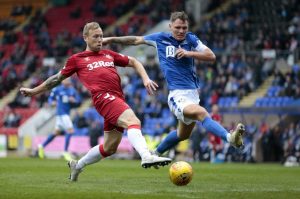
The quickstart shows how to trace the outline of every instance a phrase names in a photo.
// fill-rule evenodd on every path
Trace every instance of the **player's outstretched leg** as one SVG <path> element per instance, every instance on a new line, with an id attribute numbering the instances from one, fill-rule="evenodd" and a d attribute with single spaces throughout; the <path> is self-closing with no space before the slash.
<path id="1" fill-rule="evenodd" d="M 65 136 L 65 142 L 63 156 L 66 161 L 70 161 L 72 158 L 71 154 L 68 152 L 69 144 L 70 144 L 70 140 L 72 135 L 71 133 L 67 133 Z"/>
<path id="2" fill-rule="evenodd" d="M 70 160 L 68 163 L 68 165 L 70 169 L 70 175 L 69 179 L 72 181 L 77 181 L 78 177 L 78 176 L 85 166 L 99 162 L 102 158 L 104 158 L 108 156 L 103 150 L 103 145 L 96 145 L 96 146 L 90 149 L 87 154 L 84 155 L 78 162 L 74 160 Z"/>
<path id="3" fill-rule="evenodd" d="M 38 147 L 38 154 L 39 158 L 44 159 L 45 157 L 44 149 L 49 143 L 53 141 L 53 139 L 57 136 L 54 134 L 50 134 L 44 142 L 43 144 L 39 144 Z"/>
<path id="4" fill-rule="evenodd" d="M 77 181 L 79 175 L 82 171 L 82 169 L 78 169 L 76 168 L 77 164 L 77 161 L 75 160 L 70 160 L 68 163 L 68 165 L 70 169 L 70 174 L 69 179 L 72 181 Z"/>
<path id="5" fill-rule="evenodd" d="M 154 152 L 155 154 L 159 155 L 163 154 L 167 151 L 174 147 L 181 141 L 178 136 L 176 130 L 174 130 L 170 132 L 158 146 Z"/>
<path id="6" fill-rule="evenodd" d="M 155 156 L 157 155 L 149 155 L 151 156 L 147 156 L 143 158 L 142 159 L 141 166 L 144 168 L 149 168 L 153 166 L 154 168 L 158 169 L 158 166 L 164 166 L 169 164 L 170 162 L 171 164 L 171 160 L 170 158 Z"/>
<path id="7" fill-rule="evenodd" d="M 225 128 L 220 125 L 220 124 L 209 117 L 206 117 L 202 122 L 203 127 L 210 132 L 220 137 L 224 140 L 228 142 L 233 146 L 237 148 L 239 148 L 243 146 L 243 139 L 242 137 L 245 132 L 245 126 L 241 123 L 238 124 L 235 129 L 230 132 L 232 133 L 228 133 L 225 129 Z"/>
<path id="8" fill-rule="evenodd" d="M 243 141 L 242 137 L 245 132 L 245 126 L 241 123 L 239 123 L 236 127 L 231 133 L 229 139 L 229 143 L 233 146 L 237 148 L 239 148 L 243 146 Z"/>
<path id="9" fill-rule="evenodd" d="M 138 125 L 132 125 L 128 127 L 127 135 L 128 139 L 132 145 L 139 154 L 140 155 L 142 160 L 141 162 L 141 166 L 144 168 L 149 168 L 153 166 L 155 167 L 168 165 L 171 161 L 171 159 L 170 158 L 160 157 L 156 155 L 150 153 L 149 149 L 148 149 L 146 141 L 141 132 L 141 127 Z"/>
<path id="10" fill-rule="evenodd" d="M 68 161 L 72 160 L 72 156 L 69 152 L 65 151 L 63 153 L 63 158 L 67 161 Z"/>
<path id="11" fill-rule="evenodd" d="M 43 145 L 39 144 L 38 147 L 38 155 L 40 159 L 44 159 L 45 157 L 44 153 L 44 149 Z"/>

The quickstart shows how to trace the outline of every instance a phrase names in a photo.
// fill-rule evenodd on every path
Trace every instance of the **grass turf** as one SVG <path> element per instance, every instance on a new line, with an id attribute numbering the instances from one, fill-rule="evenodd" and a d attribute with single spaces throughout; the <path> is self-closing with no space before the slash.
<path id="1" fill-rule="evenodd" d="M 44 160 L 25 158 L 7 158 L 5 159 L 0 159 L 0 198 L 80 198 L 105 198 L 128 199 L 150 198 L 153 199 L 162 198 L 167 199 L 172 198 L 220 198 L 224 199 L 229 198 L 256 198 L 300 198 L 300 167 L 287 168 L 277 164 L 223 164 L 193 163 L 194 175 L 193 181 L 189 185 L 182 187 L 177 187 L 170 182 L 168 176 L 168 166 L 158 170 L 152 169 L 144 169 L 140 167 L 140 161 L 120 160 L 104 160 L 99 163 L 86 167 L 84 172 L 80 176 L 78 182 L 74 183 L 68 181 L 69 170 L 64 160 Z"/>

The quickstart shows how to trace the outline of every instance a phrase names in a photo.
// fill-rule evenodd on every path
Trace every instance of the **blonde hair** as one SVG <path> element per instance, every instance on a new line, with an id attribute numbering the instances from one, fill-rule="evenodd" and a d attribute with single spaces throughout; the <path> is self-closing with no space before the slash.
<path id="1" fill-rule="evenodd" d="M 83 36 L 88 36 L 89 32 L 89 30 L 94 30 L 100 28 L 101 28 L 99 24 L 96 22 L 88 22 L 90 23 L 86 23 L 86 25 L 84 27 L 83 32 Z"/>

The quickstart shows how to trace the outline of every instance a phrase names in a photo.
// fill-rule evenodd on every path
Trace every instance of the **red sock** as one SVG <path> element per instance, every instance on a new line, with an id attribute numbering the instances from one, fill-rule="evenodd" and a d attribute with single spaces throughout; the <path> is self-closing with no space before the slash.
<path id="1" fill-rule="evenodd" d="M 102 143 L 99 147 L 100 154 L 101 154 L 104 159 L 106 157 L 110 155 L 104 151 L 103 145 Z"/>
<path id="2" fill-rule="evenodd" d="M 141 127 L 140 125 L 134 125 L 136 124 L 128 126 L 128 129 L 139 129 L 140 131 Z"/>

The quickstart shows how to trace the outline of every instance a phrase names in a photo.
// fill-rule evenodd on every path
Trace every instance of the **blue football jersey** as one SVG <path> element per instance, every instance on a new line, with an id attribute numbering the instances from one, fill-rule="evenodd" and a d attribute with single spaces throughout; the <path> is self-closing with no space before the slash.
<path id="1" fill-rule="evenodd" d="M 168 90 L 183 89 L 194 89 L 199 88 L 199 81 L 194 64 L 194 59 L 185 57 L 178 59 L 175 55 L 177 49 L 182 48 L 188 51 L 202 51 L 206 46 L 202 44 L 200 40 L 197 36 L 190 32 L 187 33 L 185 40 L 179 41 L 174 38 L 171 33 L 163 32 L 156 33 L 144 36 L 144 40 L 149 42 L 156 46 L 160 67 L 163 73 L 168 85 Z"/>
<path id="2" fill-rule="evenodd" d="M 71 109 L 74 104 L 72 104 L 69 100 L 70 97 L 74 97 L 76 100 L 75 104 L 79 104 L 81 100 L 79 95 L 77 91 L 72 87 L 66 87 L 62 85 L 59 86 L 54 88 L 53 88 L 48 99 L 48 103 L 50 104 L 54 101 L 56 101 L 56 114 L 59 115 L 69 115 Z"/>

